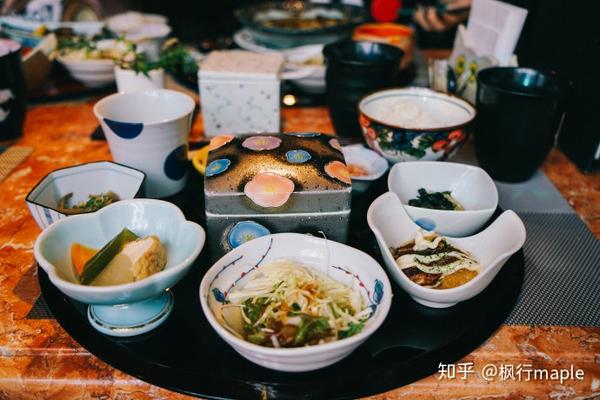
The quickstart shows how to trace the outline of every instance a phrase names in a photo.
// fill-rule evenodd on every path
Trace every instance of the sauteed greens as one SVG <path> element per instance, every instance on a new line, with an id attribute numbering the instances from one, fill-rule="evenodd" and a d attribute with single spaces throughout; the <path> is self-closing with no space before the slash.
<path id="1" fill-rule="evenodd" d="M 119 200 L 118 195 L 111 191 L 105 193 L 95 194 L 89 194 L 87 200 L 79 202 L 73 205 L 69 205 L 71 199 L 74 194 L 71 192 L 60 198 L 57 210 L 67 215 L 91 212 L 95 211 Z"/>

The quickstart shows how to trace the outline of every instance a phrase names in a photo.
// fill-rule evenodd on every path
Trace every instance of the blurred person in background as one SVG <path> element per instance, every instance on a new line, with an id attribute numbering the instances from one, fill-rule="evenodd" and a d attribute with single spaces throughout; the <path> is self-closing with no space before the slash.
<path id="1" fill-rule="evenodd" d="M 416 26 L 418 44 L 420 48 L 452 48 L 458 24 L 466 24 L 468 18 L 471 4 L 471 0 L 444 0 L 439 2 L 421 1 L 416 2 L 413 6 L 414 10 L 411 20 Z"/>

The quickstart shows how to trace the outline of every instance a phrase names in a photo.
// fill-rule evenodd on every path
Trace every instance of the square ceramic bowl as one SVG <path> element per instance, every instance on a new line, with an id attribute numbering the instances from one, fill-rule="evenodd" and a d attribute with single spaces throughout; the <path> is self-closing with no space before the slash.
<path id="1" fill-rule="evenodd" d="M 498 203 L 498 194 L 496 186 L 491 178 L 483 169 L 465 164 L 446 162 L 432 162 L 419 161 L 398 163 L 393 166 L 388 177 L 388 190 L 395 193 L 399 198 L 408 214 L 415 223 L 425 230 L 433 231 L 446 236 L 459 237 L 473 234 L 485 224 L 496 210 Z M 430 192 L 437 192 L 450 191 L 452 196 L 466 209 L 461 211 L 428 209 L 408 205 L 410 199 L 417 198 L 419 188 L 423 188 Z"/>
<path id="2" fill-rule="evenodd" d="M 117 194 L 121 200 L 132 199 L 141 195 L 146 174 L 138 170 L 108 161 L 101 161 L 82 164 L 55 170 L 43 178 L 27 195 L 26 201 L 31 214 L 39 226 L 44 229 L 54 222 L 67 216 L 67 215 L 58 211 L 58 204 L 61 198 L 69 193 L 73 193 L 72 202 L 77 202 L 86 200 L 89 194 L 99 194 L 111 191 Z"/>
<path id="3" fill-rule="evenodd" d="M 391 305 L 392 293 L 389 280 L 381 267 L 372 257 L 361 251 L 343 244 L 313 236 L 294 233 L 282 233 L 262 237 L 249 241 L 227 253 L 207 271 L 200 285 L 200 302 L 206 318 L 217 334 L 245 358 L 264 367 L 282 371 L 294 372 L 309 371 L 328 366 L 347 356 L 377 330 L 385 319 Z M 253 344 L 235 336 L 222 326 L 218 309 L 227 299 L 228 292 L 236 286 L 243 286 L 253 271 L 260 270 L 261 265 L 278 259 L 290 259 L 309 266 L 337 281 L 351 287 L 360 292 L 365 302 L 373 311 L 362 331 L 348 338 L 318 345 L 292 348 L 272 348 Z"/>
<path id="4" fill-rule="evenodd" d="M 34 251 L 36 260 L 48 275 L 49 279 L 61 292 L 74 299 L 87 304 L 108 305 L 133 303 L 159 295 L 167 289 L 175 285 L 187 272 L 202 249 L 205 241 L 205 231 L 195 222 L 187 221 L 179 208 L 169 202 L 151 199 L 134 199 L 120 201 L 105 207 L 93 213 L 76 215 L 61 220 L 44 230 L 35 242 Z M 106 286 L 89 286 L 78 283 L 73 271 L 70 252 L 72 243 L 77 242 L 92 248 L 101 248 L 125 228 L 127 228 L 141 237 L 156 235 L 166 248 L 167 264 L 164 270 L 139 281 L 125 284 Z"/>
<path id="5" fill-rule="evenodd" d="M 518 216 L 511 210 L 503 212 L 493 223 L 480 233 L 472 236 L 461 238 L 449 238 L 448 242 L 457 248 L 471 253 L 483 268 L 474 279 L 460 286 L 449 289 L 436 289 L 421 286 L 409 279 L 398 267 L 390 249 L 392 247 L 398 247 L 414 239 L 415 233 L 420 227 L 410 219 L 397 195 L 392 192 L 387 192 L 376 199 L 369 208 L 367 215 L 367 221 L 376 238 L 388 272 L 400 287 L 408 293 L 415 301 L 426 306 L 436 308 L 445 308 L 474 297 L 486 288 L 495 277 L 509 258 L 523 246 L 526 236 L 524 225 Z"/>
<path id="6" fill-rule="evenodd" d="M 387 160 L 372 150 L 366 148 L 359 144 L 358 145 L 344 146 L 343 151 L 347 166 L 350 172 L 352 183 L 352 190 L 358 193 L 365 192 L 371 184 L 385 174 L 389 167 Z M 357 174 L 355 168 L 365 169 L 366 175 Z"/>

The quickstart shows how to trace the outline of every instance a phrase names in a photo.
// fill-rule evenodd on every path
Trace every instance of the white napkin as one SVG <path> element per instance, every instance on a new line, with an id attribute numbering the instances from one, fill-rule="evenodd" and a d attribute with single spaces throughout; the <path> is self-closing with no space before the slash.
<path id="1" fill-rule="evenodd" d="M 469 47 L 474 51 L 477 56 L 493 56 L 501 66 L 509 65 L 527 15 L 527 10 L 522 8 L 495 0 L 474 0 L 472 4 L 470 15 L 467 27 L 467 35 L 469 39 Z"/>

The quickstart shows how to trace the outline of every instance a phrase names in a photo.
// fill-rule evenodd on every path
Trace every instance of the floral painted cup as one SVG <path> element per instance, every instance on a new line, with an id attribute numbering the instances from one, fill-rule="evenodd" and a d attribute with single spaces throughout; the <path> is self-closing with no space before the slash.
<path id="1" fill-rule="evenodd" d="M 407 88 L 383 90 L 367 96 L 359 102 L 359 122 L 367 144 L 392 163 L 405 161 L 426 160 L 430 161 L 445 160 L 455 152 L 467 138 L 476 114 L 474 107 L 468 102 L 457 97 L 425 88 Z"/>

